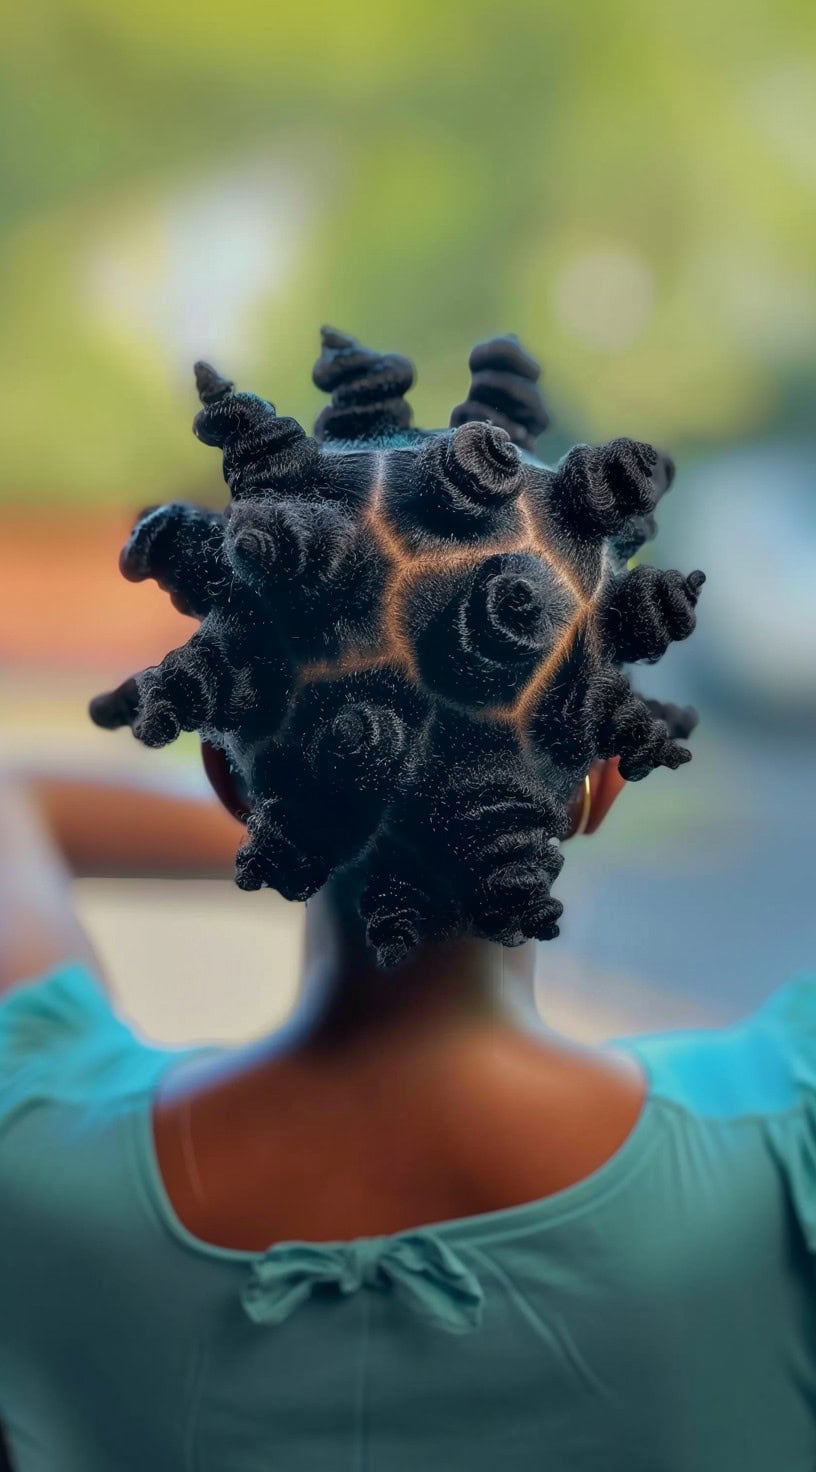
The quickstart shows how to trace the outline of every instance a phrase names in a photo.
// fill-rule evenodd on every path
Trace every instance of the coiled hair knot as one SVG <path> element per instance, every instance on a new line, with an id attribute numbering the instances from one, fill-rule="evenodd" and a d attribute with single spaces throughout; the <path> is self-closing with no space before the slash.
<path id="1" fill-rule="evenodd" d="M 659 493 L 652 477 L 659 463 L 658 453 L 653 447 L 625 439 L 617 439 L 604 447 L 579 446 L 570 451 L 556 471 L 551 492 L 553 507 L 558 518 L 574 536 L 589 541 L 596 541 L 622 534 L 630 518 L 652 513 Z"/>
<path id="2" fill-rule="evenodd" d="M 538 385 L 541 370 L 539 364 L 524 351 L 516 337 L 510 334 L 477 344 L 471 352 L 469 362 L 472 378 L 468 399 L 452 411 L 450 423 L 452 427 L 475 421 L 487 421 L 502 428 L 519 448 L 533 452 L 538 438 L 548 426 L 549 418 Z"/>
<path id="3" fill-rule="evenodd" d="M 408 359 L 396 354 L 379 354 L 362 347 L 356 339 L 325 325 L 321 330 L 322 352 L 313 370 L 313 381 L 318 388 L 332 395 L 332 404 L 323 410 L 314 425 L 317 439 L 354 441 L 392 436 L 406 429 L 411 422 L 411 409 L 404 397 L 414 382 L 414 367 Z"/>

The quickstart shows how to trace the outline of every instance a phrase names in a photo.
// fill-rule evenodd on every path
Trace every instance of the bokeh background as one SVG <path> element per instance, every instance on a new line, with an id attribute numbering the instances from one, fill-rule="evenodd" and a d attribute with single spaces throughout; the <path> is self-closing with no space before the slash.
<path id="1" fill-rule="evenodd" d="M 468 388 L 467 353 L 476 339 L 511 329 L 542 359 L 553 422 L 539 449 L 552 462 L 573 442 L 630 434 L 669 449 L 680 468 L 650 559 L 708 572 L 696 637 L 638 680 L 644 692 L 698 705 L 702 718 L 692 766 L 631 788 L 595 841 L 575 843 L 558 888 L 567 906 L 562 940 L 542 948 L 538 995 L 543 1016 L 592 1036 L 740 1017 L 796 969 L 816 967 L 814 860 L 816 693 L 816 15 L 809 0 L 506 0 L 388 0 L 319 4 L 224 0 L 31 0 L 6 9 L 0 53 L 0 757 L 97 770 L 150 762 L 199 783 L 196 752 L 189 742 L 158 755 L 92 729 L 84 713 L 88 696 L 158 658 L 187 632 L 151 584 L 135 590 L 117 578 L 116 555 L 139 508 L 172 497 L 221 502 L 219 457 L 193 441 L 192 361 L 201 355 L 309 424 L 320 404 L 310 376 L 323 320 L 416 360 L 415 421 L 440 426 Z M 102 876 L 79 883 L 78 900 L 109 961 L 123 1004 L 146 1031 L 161 1038 L 246 1036 L 285 1010 L 296 970 L 300 911 L 270 895 L 240 897 L 227 881 L 135 882 Z"/>

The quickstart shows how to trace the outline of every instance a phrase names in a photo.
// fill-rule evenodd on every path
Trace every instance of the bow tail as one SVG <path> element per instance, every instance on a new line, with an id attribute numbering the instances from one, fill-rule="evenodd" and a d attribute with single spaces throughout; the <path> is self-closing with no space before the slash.
<path id="1" fill-rule="evenodd" d="M 247 1284 L 242 1293 L 242 1304 L 250 1318 L 257 1324 L 278 1325 L 284 1322 L 311 1294 L 313 1284 L 307 1277 L 281 1277 L 275 1282 L 263 1282 L 256 1278 Z"/>
<path id="2" fill-rule="evenodd" d="M 459 1272 L 454 1278 L 441 1280 L 432 1274 L 406 1267 L 397 1260 L 388 1262 L 387 1272 L 400 1292 L 404 1294 L 420 1317 L 437 1327 L 455 1334 L 467 1333 L 478 1327 L 481 1321 L 483 1302 L 482 1289 L 474 1275 L 466 1271 Z"/>

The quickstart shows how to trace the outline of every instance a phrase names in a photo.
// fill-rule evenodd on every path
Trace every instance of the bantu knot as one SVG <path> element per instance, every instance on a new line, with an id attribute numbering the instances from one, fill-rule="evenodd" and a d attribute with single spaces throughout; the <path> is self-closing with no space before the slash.
<path id="1" fill-rule="evenodd" d="M 492 338 L 477 345 L 470 354 L 469 365 L 473 376 L 467 400 L 452 411 L 450 423 L 453 428 L 469 421 L 487 421 L 505 430 L 512 441 L 523 449 L 533 452 L 538 438 L 548 425 L 549 418 L 537 383 L 541 372 L 540 365 L 525 352 L 514 334 Z"/>
<path id="2" fill-rule="evenodd" d="M 332 865 L 323 855 L 306 849 L 295 815 L 287 809 L 281 798 L 276 796 L 263 799 L 247 819 L 247 842 L 240 848 L 236 857 L 236 882 L 243 890 L 256 890 L 266 887 L 274 888 L 288 900 L 306 900 L 326 883 L 332 872 Z"/>
<path id="3" fill-rule="evenodd" d="M 579 446 L 570 451 L 555 471 L 550 488 L 551 505 L 554 513 L 566 530 L 576 537 L 591 542 L 620 534 L 631 518 L 652 513 L 659 491 L 653 474 L 659 463 L 657 450 L 624 438 L 599 447 Z"/>
<path id="4" fill-rule="evenodd" d="M 335 715 L 318 726 L 305 747 L 305 755 L 316 779 L 326 786 L 341 789 L 352 777 L 358 785 L 358 792 L 368 789 L 384 790 L 397 775 L 406 751 L 407 735 L 403 720 L 393 708 L 357 701 L 344 707 Z"/>
<path id="5" fill-rule="evenodd" d="M 598 719 L 597 751 L 600 757 L 619 756 L 619 771 L 627 781 L 638 781 L 661 765 L 673 770 L 691 759 L 691 753 L 672 739 L 665 721 L 654 715 L 645 701 L 635 693 L 623 675 L 613 670 L 601 675 L 596 695 Z"/>
<path id="6" fill-rule="evenodd" d="M 230 511 L 225 536 L 226 555 L 231 569 L 267 608 L 293 660 L 333 659 L 379 637 L 383 583 L 387 574 L 382 552 L 364 521 L 336 503 L 267 497 L 237 502 Z"/>
<path id="7" fill-rule="evenodd" d="M 664 571 L 645 564 L 622 575 L 612 588 L 602 616 L 604 634 L 614 661 L 625 663 L 640 661 L 655 662 L 664 655 L 671 642 L 683 640 L 690 635 L 696 624 L 695 608 L 706 575 L 698 569 L 685 577 L 676 570 Z"/>
<path id="8" fill-rule="evenodd" d="M 302 592 L 315 592 L 328 583 L 355 531 L 352 517 L 334 504 L 269 497 L 238 502 L 229 516 L 226 535 L 226 554 L 233 568 L 260 592 L 271 589 L 276 581 L 298 584 Z"/>
<path id="9" fill-rule="evenodd" d="M 223 450 L 223 474 L 234 498 L 262 493 L 283 487 L 308 488 L 315 471 L 317 448 L 295 419 L 278 416 L 273 405 L 253 393 L 236 393 L 229 381 L 221 379 L 207 363 L 197 363 L 195 369 L 200 398 L 204 405 L 194 420 L 194 433 L 203 443 Z"/>
<path id="10" fill-rule="evenodd" d="M 574 609 L 574 598 L 548 567 L 530 553 L 510 553 L 491 556 L 474 569 L 467 568 L 458 574 L 429 573 L 416 579 L 406 598 L 403 621 L 413 645 L 419 674 L 427 689 L 453 701 L 476 707 L 512 700 L 540 662 L 552 649 L 557 635 L 565 628 Z"/>
<path id="11" fill-rule="evenodd" d="M 188 644 L 170 652 L 158 666 L 144 672 L 139 679 L 139 709 L 133 726 L 134 734 L 148 747 L 161 747 L 174 741 L 182 730 L 192 731 L 218 725 L 228 730 L 233 723 L 230 708 L 232 692 L 231 672 L 222 648 L 217 647 L 212 638 L 205 634 L 196 636 Z"/>
<path id="12" fill-rule="evenodd" d="M 223 378 L 212 365 L 204 361 L 197 361 L 194 366 L 194 375 L 199 398 L 203 405 L 208 406 L 216 403 L 228 395 L 233 393 L 235 386 L 233 381 Z"/>
<path id="13" fill-rule="evenodd" d="M 279 835 L 284 813 L 316 870 L 318 855 L 327 877 L 340 865 L 357 862 L 385 819 L 413 755 L 424 704 L 418 693 L 399 675 L 387 669 L 376 669 L 333 680 L 318 681 L 299 690 L 279 739 L 258 753 L 252 768 L 252 787 L 263 794 L 273 791 L 280 797 L 275 811 L 274 846 L 276 873 L 287 862 Z M 254 854 L 251 873 L 264 874 L 262 858 Z M 289 882 L 300 884 L 302 877 L 297 869 Z"/>
<path id="14" fill-rule="evenodd" d="M 558 933 L 557 921 L 564 907 L 548 893 L 550 885 L 561 869 L 563 857 L 553 840 L 566 831 L 566 812 L 545 788 L 511 762 L 488 757 L 481 763 L 451 768 L 432 808 L 431 824 L 452 854 L 474 881 L 468 909 L 475 932 L 513 946 L 528 938 L 551 939 Z"/>
<path id="15" fill-rule="evenodd" d="M 614 558 L 620 563 L 626 563 L 648 542 L 654 539 L 657 533 L 657 522 L 653 511 L 642 514 L 635 514 L 627 519 L 618 535 L 611 539 L 610 550 Z M 675 466 L 671 458 L 657 451 L 657 460 L 652 476 L 656 503 L 671 487 L 675 477 Z"/>
<path id="16" fill-rule="evenodd" d="M 223 513 L 184 503 L 176 502 L 148 509 L 142 514 L 120 556 L 120 572 L 132 583 L 154 578 L 160 587 L 169 594 L 173 605 L 184 614 L 203 618 L 225 593 L 228 570 L 223 555 Z"/>
<path id="17" fill-rule="evenodd" d="M 676 740 L 685 740 L 693 733 L 699 722 L 699 714 L 692 706 L 680 707 L 672 703 L 666 703 L 651 699 L 646 699 L 645 704 L 652 715 L 661 720 L 666 724 L 670 737 Z"/>
<path id="18" fill-rule="evenodd" d="M 139 701 L 139 691 L 136 677 L 130 677 L 114 690 L 94 697 L 89 703 L 89 713 L 94 723 L 102 729 L 115 730 L 125 726 L 132 727 L 138 711 Z"/>
<path id="19" fill-rule="evenodd" d="M 451 540 L 456 537 L 469 542 L 502 535 L 517 528 L 518 520 L 514 505 L 524 486 L 524 469 L 518 451 L 505 431 L 480 422 L 464 424 L 451 434 L 433 437 L 418 454 L 402 457 L 397 466 L 403 473 L 386 482 L 384 501 L 386 512 L 403 530 L 410 545 L 420 551 L 427 538 Z"/>
<path id="20" fill-rule="evenodd" d="M 435 471 L 439 489 L 443 492 L 452 513 L 482 519 L 516 498 L 522 489 L 523 473 L 518 451 L 506 431 L 497 427 L 473 422 L 464 424 L 455 430 L 449 439 L 440 439 L 431 443 L 423 453 L 423 470 Z"/>
<path id="21" fill-rule="evenodd" d="M 354 338 L 325 325 L 321 330 L 322 352 L 314 367 L 313 380 L 318 388 L 332 395 L 332 403 L 322 411 L 315 424 L 315 434 L 318 439 L 357 441 L 393 436 L 409 428 L 412 410 L 404 397 L 414 382 L 415 372 L 411 361 L 397 354 L 379 354 L 363 347 Z"/>
<path id="22" fill-rule="evenodd" d="M 300 751 L 310 770 L 310 776 L 330 786 L 341 786 L 346 776 L 352 779 L 355 795 L 369 791 L 386 793 L 396 784 L 401 768 L 410 755 L 412 734 L 417 730 L 427 707 L 419 691 L 399 673 L 384 667 L 303 686 L 293 704 L 285 734 L 288 744 Z"/>
<path id="23" fill-rule="evenodd" d="M 440 937 L 443 932 L 438 916 L 438 904 L 432 899 L 427 884 L 423 885 L 414 874 L 400 873 L 395 864 L 405 865 L 405 855 L 395 851 L 391 854 L 383 844 L 377 850 L 377 866 L 370 875 L 359 900 L 359 909 L 367 941 L 379 966 L 389 969 L 406 960 L 423 942 Z"/>
<path id="24" fill-rule="evenodd" d="M 175 740 L 181 730 L 228 733 L 241 729 L 252 730 L 259 725 L 266 735 L 279 724 L 290 692 L 291 677 L 276 643 L 274 632 L 260 622 L 248 633 L 233 629 L 229 620 L 210 615 L 185 646 L 170 652 L 159 664 L 138 676 L 139 706 L 132 732 L 146 745 L 159 748 Z"/>

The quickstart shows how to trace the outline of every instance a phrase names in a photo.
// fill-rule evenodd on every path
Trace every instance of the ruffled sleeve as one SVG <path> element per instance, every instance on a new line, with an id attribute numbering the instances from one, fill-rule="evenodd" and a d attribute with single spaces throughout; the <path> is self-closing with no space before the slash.
<path id="1" fill-rule="evenodd" d="M 127 1025 L 119 1019 L 101 982 L 86 966 L 70 963 L 18 988 L 0 1002 L 0 1132 L 19 1108 L 34 1098 L 50 1097 L 64 1099 L 80 1098 L 91 1085 L 103 1084 L 128 1055 L 138 1054 L 142 1046 Z"/>
<path id="2" fill-rule="evenodd" d="M 781 1168 L 788 1187 L 793 1207 L 809 1250 L 816 1254 L 816 973 L 803 973 L 794 977 L 775 993 L 756 1015 L 756 1020 L 776 1031 L 780 1045 L 784 1049 L 792 1087 L 792 1107 L 768 1116 L 763 1124 L 772 1154 Z"/>

